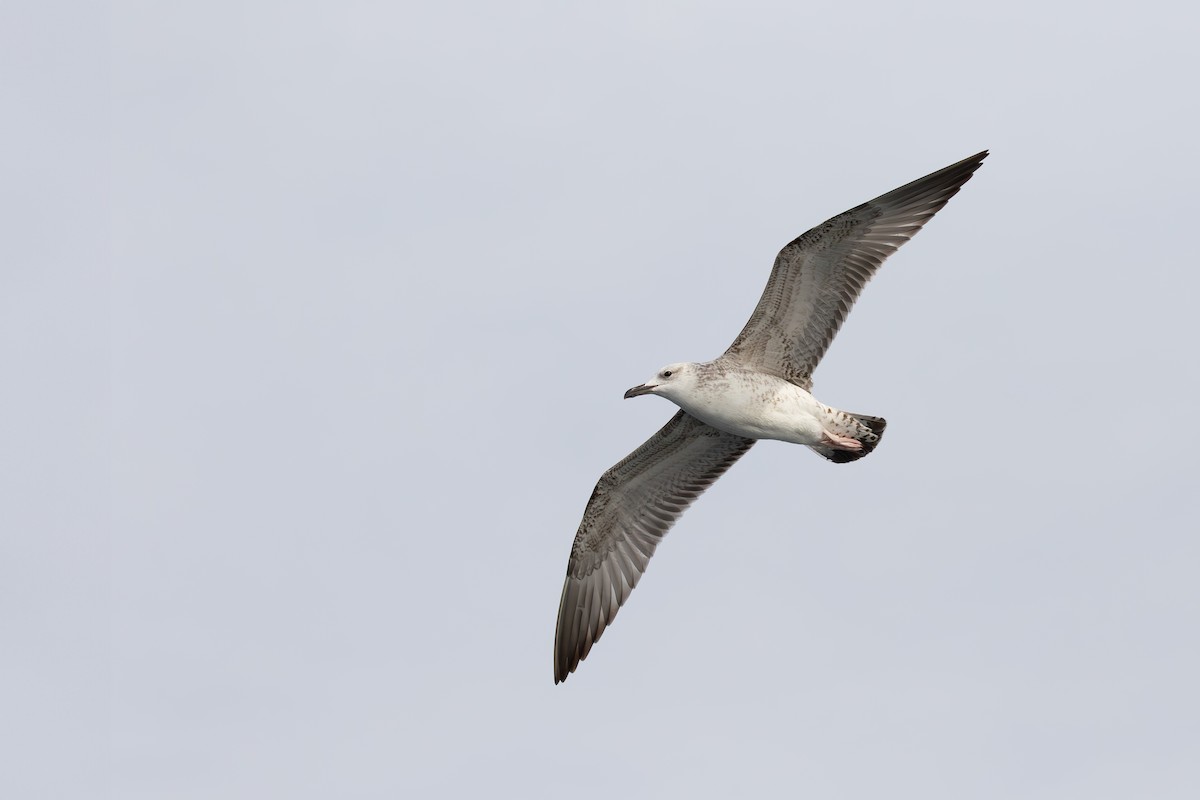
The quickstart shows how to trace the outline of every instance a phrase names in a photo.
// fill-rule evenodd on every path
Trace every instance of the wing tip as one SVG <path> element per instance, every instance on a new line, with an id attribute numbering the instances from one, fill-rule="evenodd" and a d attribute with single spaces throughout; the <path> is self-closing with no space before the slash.
<path id="1" fill-rule="evenodd" d="M 939 211 L 973 176 L 991 151 L 984 150 L 894 189 L 867 202 L 864 207 L 873 206 L 889 214 L 904 213 L 922 214 L 923 218 L 921 225 Z"/>
<path id="2" fill-rule="evenodd" d="M 570 674 L 574 672 L 580 662 L 579 658 L 572 654 L 563 652 L 561 643 L 558 636 L 556 636 L 555 644 L 554 663 L 554 681 L 555 685 L 564 682 Z"/>

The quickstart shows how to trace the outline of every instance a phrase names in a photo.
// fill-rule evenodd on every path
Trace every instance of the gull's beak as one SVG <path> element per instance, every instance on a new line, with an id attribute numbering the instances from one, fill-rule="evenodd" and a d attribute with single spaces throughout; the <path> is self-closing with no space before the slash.
<path id="1" fill-rule="evenodd" d="M 641 384 L 641 385 L 633 387 L 626 391 L 624 395 L 624 399 L 629 399 L 634 397 L 652 392 L 653 389 L 657 388 L 657 384 Z"/>

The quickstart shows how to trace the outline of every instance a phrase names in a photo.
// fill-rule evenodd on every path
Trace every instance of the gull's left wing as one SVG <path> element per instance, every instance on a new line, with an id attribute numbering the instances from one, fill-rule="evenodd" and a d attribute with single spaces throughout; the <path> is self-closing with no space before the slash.
<path id="1" fill-rule="evenodd" d="M 911 238 L 937 213 L 974 173 L 988 153 L 984 151 L 827 220 L 784 247 L 778 255 L 766 287 L 749 321 L 722 358 L 736 361 L 776 375 L 811 391 L 813 372 L 863 288 L 885 259 Z"/>

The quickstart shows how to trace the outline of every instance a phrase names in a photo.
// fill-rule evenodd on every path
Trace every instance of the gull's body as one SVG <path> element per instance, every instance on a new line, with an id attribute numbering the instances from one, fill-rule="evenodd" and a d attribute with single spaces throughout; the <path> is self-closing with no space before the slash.
<path id="1" fill-rule="evenodd" d="M 653 393 L 668 398 L 691 416 L 722 431 L 745 438 L 778 440 L 813 447 L 834 447 L 840 443 L 856 454 L 860 448 L 847 441 L 846 430 L 854 428 L 853 420 L 861 417 L 834 409 L 821 403 L 807 390 L 779 377 L 744 367 L 736 363 L 719 359 L 711 362 L 671 364 L 660 371 L 645 387 L 654 386 L 641 392 L 642 386 L 631 389 L 628 396 Z M 672 373 L 664 379 L 663 372 Z"/>
<path id="2" fill-rule="evenodd" d="M 645 383 L 628 390 L 626 397 L 657 393 L 682 409 L 655 435 L 601 477 L 586 508 L 572 547 L 559 610 L 555 647 L 555 682 L 562 681 L 585 658 L 641 577 L 659 541 L 684 509 L 760 439 L 774 439 L 807 446 L 837 464 L 857 460 L 874 451 L 886 426 L 884 419 L 842 411 L 824 405 L 811 395 L 812 374 L 863 287 L 885 259 L 911 237 L 963 186 L 988 154 L 984 151 L 828 220 L 782 248 L 767 285 L 748 323 L 726 352 L 710 362 L 668 364 Z"/>

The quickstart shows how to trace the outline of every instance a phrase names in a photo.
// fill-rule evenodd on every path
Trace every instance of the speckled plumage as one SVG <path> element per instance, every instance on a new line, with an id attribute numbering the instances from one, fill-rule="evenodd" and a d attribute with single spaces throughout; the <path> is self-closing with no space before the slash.
<path id="1" fill-rule="evenodd" d="M 909 239 L 961 188 L 988 155 L 985 151 L 849 210 L 806 232 L 779 252 L 765 290 L 745 327 L 724 354 L 711 362 L 671 364 L 625 395 L 660 394 L 682 409 L 655 436 L 602 475 L 587 505 L 571 551 L 559 609 L 555 643 L 555 683 L 565 680 L 599 639 L 644 572 L 656 546 L 682 512 L 759 439 L 770 438 L 806 445 L 829 460 L 841 463 L 866 456 L 877 446 L 886 424 L 883 419 L 829 408 L 811 396 L 812 374 L 868 280 L 887 257 Z"/>

